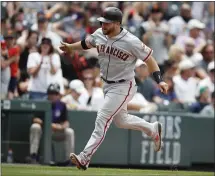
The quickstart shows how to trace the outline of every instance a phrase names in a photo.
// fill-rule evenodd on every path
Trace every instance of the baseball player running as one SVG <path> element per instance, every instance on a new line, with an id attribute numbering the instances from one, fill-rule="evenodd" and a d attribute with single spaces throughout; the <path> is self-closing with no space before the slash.
<path id="1" fill-rule="evenodd" d="M 101 73 L 101 77 L 105 83 L 103 87 L 105 96 L 103 107 L 98 111 L 95 123 L 95 128 L 87 144 L 82 152 L 78 155 L 71 153 L 70 156 L 71 161 L 80 169 L 86 170 L 88 167 L 91 159 L 93 155 L 99 147 L 104 139 L 107 131 L 113 120 L 117 127 L 127 129 L 138 130 L 147 134 L 154 142 L 154 147 L 155 151 L 159 151 L 161 147 L 161 137 L 162 127 L 159 122 L 150 123 L 136 116 L 128 114 L 127 109 L 127 105 L 137 91 L 137 87 L 134 78 L 134 70 L 137 59 L 142 59 L 148 66 L 149 71 L 151 72 L 160 89 L 163 93 L 167 93 L 168 89 L 168 86 L 162 79 L 160 71 L 155 59 L 151 56 L 153 51 L 145 45 L 135 36 L 125 29 L 121 27 L 122 13 L 118 8 L 112 7 L 108 7 L 103 11 L 103 16 L 98 18 L 101 23 L 101 28 L 97 29 L 94 33 L 85 39 L 76 43 L 70 44 L 62 42 L 61 43 L 60 49 L 66 53 L 68 53 L 74 50 L 84 50 L 96 47 L 98 52 L 98 57 Z"/>

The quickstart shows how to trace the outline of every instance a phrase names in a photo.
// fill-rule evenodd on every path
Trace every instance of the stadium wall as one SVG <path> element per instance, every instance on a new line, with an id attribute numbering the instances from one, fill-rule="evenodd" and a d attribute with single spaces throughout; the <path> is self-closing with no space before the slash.
<path id="1" fill-rule="evenodd" d="M 130 166 L 134 165 L 145 166 L 173 166 L 189 167 L 193 164 L 197 163 L 204 164 L 214 164 L 214 118 L 208 117 L 202 117 L 197 115 L 186 113 L 162 112 L 147 114 L 132 112 L 131 113 L 152 122 L 157 120 L 161 122 L 163 126 L 163 136 L 164 146 L 160 152 L 155 153 L 153 149 L 153 143 L 145 134 L 140 132 L 116 128 L 113 123 L 107 133 L 105 140 L 95 154 L 91 163 L 98 165 L 121 165 Z M 40 147 L 41 162 L 44 164 L 48 164 L 51 159 L 51 142 L 50 113 L 51 107 L 48 102 L 32 101 L 5 100 L 1 102 L 2 117 L 1 115 L 1 130 L 2 162 L 6 158 L 8 149 L 13 148 L 15 162 L 25 162 L 25 157 L 29 155 L 29 129 L 32 122 L 32 117 L 39 116 L 44 119 L 43 136 Z M 94 128 L 96 112 L 69 111 L 69 119 L 71 126 L 75 132 L 75 149 L 76 153 L 82 151 L 90 136 Z M 62 146 L 59 150 L 63 150 Z"/>

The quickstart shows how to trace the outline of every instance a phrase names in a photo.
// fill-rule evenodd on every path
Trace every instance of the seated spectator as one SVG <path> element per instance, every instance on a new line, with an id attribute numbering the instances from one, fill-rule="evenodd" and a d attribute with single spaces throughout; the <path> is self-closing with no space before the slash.
<path id="1" fill-rule="evenodd" d="M 209 104 L 211 100 L 210 93 L 208 87 L 202 87 L 199 92 L 199 96 L 197 98 L 197 102 L 191 104 L 190 107 L 190 111 L 193 113 L 200 113 L 200 112 L 205 106 Z"/>
<path id="2" fill-rule="evenodd" d="M 214 119 L 215 111 L 215 93 L 214 91 L 211 95 L 211 99 L 212 99 L 211 103 L 203 108 L 200 113 L 201 115 L 213 117 Z"/>
<path id="3" fill-rule="evenodd" d="M 215 67 L 214 63 L 215 64 L 213 60 L 209 65 L 208 63 L 208 75 L 205 79 L 201 80 L 200 81 L 197 88 L 197 95 L 198 97 L 198 92 L 199 92 L 201 87 L 208 87 L 210 92 L 210 93 L 214 92 L 215 77 L 214 73 L 215 75 Z"/>
<path id="4" fill-rule="evenodd" d="M 187 26 L 189 30 L 188 34 L 185 33 L 180 35 L 176 38 L 176 42 L 174 42 L 178 45 L 183 47 L 184 48 L 186 40 L 190 37 L 194 40 L 195 46 L 194 50 L 197 50 L 203 46 L 204 46 L 205 42 L 205 40 L 200 36 L 200 32 L 205 28 L 205 24 L 200 22 L 199 20 L 193 19 L 188 22 L 188 26 Z"/>
<path id="5" fill-rule="evenodd" d="M 61 101 L 65 103 L 68 109 L 83 110 L 87 109 L 86 108 L 86 105 L 82 104 L 81 104 L 80 100 L 80 96 L 86 92 L 86 90 L 82 81 L 75 79 L 77 80 L 72 80 L 69 85 L 70 91 L 71 92 L 67 95 L 63 97 L 62 97 Z"/>
<path id="6" fill-rule="evenodd" d="M 150 75 L 149 74 L 147 66 L 142 60 L 138 59 L 135 66 L 136 67 L 135 70 L 136 74 L 135 78 L 137 86 L 138 86 L 137 91 L 137 92 L 141 93 L 146 100 L 150 102 L 152 102 L 153 101 L 154 93 L 156 89 L 156 84 L 152 78 L 148 76 Z"/>
<path id="7" fill-rule="evenodd" d="M 75 148 L 74 141 L 74 130 L 68 126 L 70 126 L 68 119 L 68 115 L 66 105 L 62 102 L 60 100 L 60 85 L 58 84 L 50 84 L 47 91 L 48 96 L 48 100 L 52 103 L 52 118 L 52 122 L 51 126 L 52 130 L 52 138 L 53 140 L 57 140 L 60 138 L 65 140 L 65 152 L 66 150 L 65 156 L 68 157 L 71 152 L 74 152 L 74 146 Z M 39 118 L 33 118 L 33 123 L 30 128 L 30 147 L 31 163 L 35 163 L 37 162 L 38 154 L 38 150 L 42 133 L 42 129 L 43 121 Z"/>
<path id="8" fill-rule="evenodd" d="M 168 104 L 172 102 L 177 102 L 175 103 L 179 102 L 176 96 L 174 89 L 174 84 L 171 76 L 166 76 L 163 78 L 166 83 L 168 84 L 169 88 L 168 92 L 167 94 L 163 94 L 160 90 L 161 89 L 156 89 L 155 91 L 155 95 L 153 99 L 155 103 L 156 102 L 158 104 L 162 103 L 163 104 Z"/>
<path id="9" fill-rule="evenodd" d="M 207 72 L 208 64 L 214 60 L 214 45 L 212 43 L 208 43 L 201 49 L 200 53 L 202 54 L 203 58 L 200 62 L 198 66 L 198 69 L 203 70 L 206 74 Z"/>
<path id="10" fill-rule="evenodd" d="M 82 94 L 79 99 L 82 104 L 85 104 L 87 108 L 87 110 L 98 111 L 103 104 L 104 100 L 104 94 L 102 88 L 98 87 L 95 87 L 95 78 L 93 74 L 93 70 L 91 69 L 85 69 L 87 70 L 83 70 L 82 74 L 83 80 L 84 85 L 87 91 Z M 91 71 L 88 71 L 89 70 Z"/>
<path id="11" fill-rule="evenodd" d="M 169 51 L 168 55 L 169 59 L 169 60 L 173 60 L 177 63 L 178 63 L 184 59 L 185 57 L 185 53 L 184 48 L 181 47 L 181 46 L 174 44 L 175 45 L 171 45 Z"/>
<path id="12" fill-rule="evenodd" d="M 65 93 L 64 92 L 63 85 L 62 72 L 61 67 L 60 58 L 58 54 L 54 52 L 54 49 L 51 40 L 48 38 L 43 38 L 38 50 L 38 52 L 34 52 L 29 54 L 27 65 L 28 71 L 29 76 L 30 74 L 30 79 L 28 88 L 29 94 L 29 98 L 32 99 L 42 99 L 46 98 L 47 94 L 47 88 L 49 84 L 55 82 L 59 83 L 61 90 L 61 94 Z"/>
<path id="13" fill-rule="evenodd" d="M 201 53 L 194 51 L 195 45 L 195 40 L 194 42 L 193 38 L 187 38 L 185 42 L 185 58 L 191 60 L 194 64 L 196 66 L 200 65 L 200 64 L 202 61 L 203 57 Z M 197 68 L 195 69 L 196 73 L 195 73 L 198 78 L 203 79 L 207 76 L 206 72 L 202 71 L 202 68 L 198 69 Z"/>
<path id="14" fill-rule="evenodd" d="M 175 76 L 179 74 L 178 63 L 178 62 L 172 59 L 165 61 L 165 65 L 164 63 L 165 69 L 165 74 L 164 72 L 163 77 L 166 77 L 171 76 L 171 77 Z"/>
<path id="15" fill-rule="evenodd" d="M 185 42 L 185 55 L 186 59 L 189 59 L 190 60 L 197 66 L 199 63 L 203 58 L 201 54 L 197 52 L 194 52 L 195 44 L 195 40 L 194 42 L 193 38 L 189 37 L 191 38 L 187 38 Z"/>
<path id="16" fill-rule="evenodd" d="M 191 103 L 196 101 L 195 97 L 195 93 L 197 88 L 198 81 L 195 77 L 194 79 L 194 65 L 190 60 L 186 59 L 179 63 L 179 66 L 180 74 L 173 77 L 174 86 L 174 90 L 176 94 L 177 97 L 181 103 Z"/>
<path id="17" fill-rule="evenodd" d="M 18 64 L 20 56 L 20 50 L 18 46 L 16 46 L 16 42 L 15 33 L 14 35 L 13 31 L 7 31 L 9 32 L 5 35 L 5 39 L 8 51 L 8 56 L 7 54 L 8 59 L 13 59 L 13 62 L 11 62 L 10 67 L 11 76 L 8 89 L 8 97 L 9 99 L 13 99 L 15 96 L 17 90 L 17 86 L 19 71 Z M 14 61 L 13 57 L 17 58 Z"/>

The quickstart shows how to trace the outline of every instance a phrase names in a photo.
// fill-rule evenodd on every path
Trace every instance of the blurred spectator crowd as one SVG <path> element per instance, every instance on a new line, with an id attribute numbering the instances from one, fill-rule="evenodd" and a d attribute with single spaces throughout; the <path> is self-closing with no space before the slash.
<path id="1" fill-rule="evenodd" d="M 2 1 L 1 7 L 1 99 L 29 99 L 33 100 L 37 99 L 41 100 L 47 98 L 47 88 L 52 83 L 60 84 L 61 100 L 66 103 L 68 109 L 96 111 L 101 107 L 104 98 L 97 59 L 97 53 L 96 49 L 79 52 L 75 51 L 70 54 L 62 54 L 59 49 L 60 41 L 64 41 L 70 43 L 76 42 L 83 39 L 88 35 L 94 32 L 101 25 L 96 20 L 102 13 L 103 9 L 109 6 L 115 6 L 119 8 L 123 11 L 123 21 L 122 26 L 135 35 L 147 45 L 154 50 L 153 55 L 156 59 L 160 67 L 165 81 L 170 85 L 170 89 L 167 95 L 162 94 L 149 74 L 146 64 L 140 60 L 137 61 L 135 70 L 136 74 L 135 78 L 138 86 L 138 91 L 129 104 L 127 109 L 143 112 L 153 112 L 161 109 L 158 108 L 174 105 L 187 106 L 188 111 L 195 113 L 201 113 L 205 115 L 213 115 L 215 106 L 214 103 L 214 36 L 214 2 L 190 2 L 186 3 L 178 2 L 104 2 L 100 1 L 86 2 L 7 2 Z"/>

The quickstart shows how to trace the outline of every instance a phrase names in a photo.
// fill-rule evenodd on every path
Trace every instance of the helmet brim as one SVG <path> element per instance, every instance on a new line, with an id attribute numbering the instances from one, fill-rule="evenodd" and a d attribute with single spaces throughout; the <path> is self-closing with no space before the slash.
<path id="1" fill-rule="evenodd" d="M 113 21 L 105 19 L 104 17 L 101 17 L 97 18 L 97 20 L 103 23 L 112 23 Z"/>

